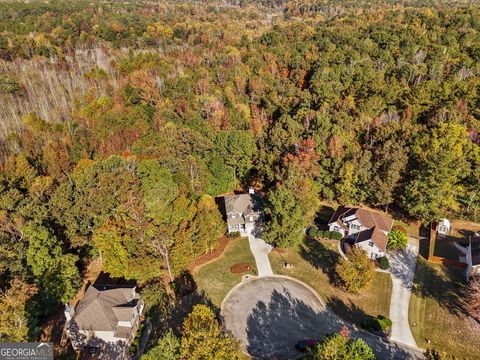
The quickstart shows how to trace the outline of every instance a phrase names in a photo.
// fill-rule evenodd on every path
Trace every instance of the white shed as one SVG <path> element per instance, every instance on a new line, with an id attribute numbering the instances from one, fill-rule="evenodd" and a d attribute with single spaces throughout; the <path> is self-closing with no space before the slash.
<path id="1" fill-rule="evenodd" d="M 451 228 L 451 225 L 449 220 L 445 218 L 441 220 L 437 226 L 436 230 L 438 234 L 444 236 L 448 234 Z"/>

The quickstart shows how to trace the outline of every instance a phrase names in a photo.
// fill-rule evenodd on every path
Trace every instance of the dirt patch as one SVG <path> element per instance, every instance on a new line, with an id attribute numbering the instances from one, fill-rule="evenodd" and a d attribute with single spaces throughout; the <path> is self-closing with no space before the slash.
<path id="1" fill-rule="evenodd" d="M 253 268 L 252 267 L 250 264 L 244 263 L 240 263 L 233 265 L 230 269 L 230 270 L 232 273 L 241 273 L 249 271 Z"/>
<path id="2" fill-rule="evenodd" d="M 188 265 L 187 269 L 192 273 L 194 269 L 211 261 L 217 258 L 222 254 L 226 247 L 229 240 L 226 236 L 222 236 L 220 239 L 218 247 L 212 251 L 208 253 L 202 255 L 198 257 Z"/>
<path id="3" fill-rule="evenodd" d="M 275 248 L 275 252 L 276 251 L 280 254 L 287 254 L 289 253 L 289 249 L 285 248 Z"/>

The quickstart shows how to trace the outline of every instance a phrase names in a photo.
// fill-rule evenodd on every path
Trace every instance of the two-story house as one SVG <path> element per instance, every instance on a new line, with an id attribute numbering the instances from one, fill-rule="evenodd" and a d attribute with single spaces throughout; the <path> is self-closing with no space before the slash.
<path id="1" fill-rule="evenodd" d="M 389 233 L 393 225 L 393 219 L 379 213 L 370 210 L 359 208 L 349 208 L 341 206 L 336 211 L 329 222 L 329 230 L 339 232 L 347 241 L 351 245 L 356 246 L 366 251 L 368 255 L 371 259 L 376 259 L 385 255 Z"/>
<path id="2" fill-rule="evenodd" d="M 260 215 L 260 211 L 255 206 L 253 191 L 252 190 L 247 194 L 230 195 L 224 197 L 227 224 L 228 228 L 228 232 L 245 232 L 249 233 L 253 231 L 256 223 Z"/>
<path id="3" fill-rule="evenodd" d="M 83 297 L 78 303 L 74 310 L 69 304 L 65 309 L 65 314 L 67 323 L 68 334 L 73 346 L 76 350 L 91 346 L 98 346 L 102 341 L 106 343 L 123 343 L 127 346 L 131 345 L 136 335 L 137 330 L 144 307 L 143 301 L 136 291 L 136 287 L 130 286 L 90 285 L 86 291 Z"/>

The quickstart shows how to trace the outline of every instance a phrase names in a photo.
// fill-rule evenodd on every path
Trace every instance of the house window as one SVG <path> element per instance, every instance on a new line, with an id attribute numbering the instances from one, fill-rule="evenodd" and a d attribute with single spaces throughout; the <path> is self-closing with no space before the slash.
<path id="1" fill-rule="evenodd" d="M 234 214 L 232 214 L 232 219 L 236 218 L 236 215 Z"/>
<path id="2" fill-rule="evenodd" d="M 251 217 L 250 215 L 250 221 L 253 221 L 254 220 L 252 215 Z"/>
<path id="3" fill-rule="evenodd" d="M 368 243 L 370 247 L 373 247 L 374 246 L 374 242 L 373 241 L 369 241 L 369 243 Z"/>
<path id="4" fill-rule="evenodd" d="M 349 225 L 351 229 L 359 230 L 360 228 L 360 226 L 356 224 L 351 223 L 350 225 Z"/>
<path id="5" fill-rule="evenodd" d="M 446 227 L 444 225 L 440 225 L 442 226 L 439 226 L 438 231 L 442 233 L 446 233 L 447 231 Z"/>
<path id="6" fill-rule="evenodd" d="M 338 226 L 334 226 L 334 231 L 339 232 L 340 228 Z"/>

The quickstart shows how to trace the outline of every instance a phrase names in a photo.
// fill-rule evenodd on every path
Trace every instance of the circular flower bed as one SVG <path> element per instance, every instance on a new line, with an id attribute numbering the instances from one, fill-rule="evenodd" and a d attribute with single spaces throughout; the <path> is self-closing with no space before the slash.
<path id="1" fill-rule="evenodd" d="M 241 273 L 249 271 L 253 268 L 252 267 L 250 264 L 244 263 L 240 263 L 233 265 L 230 269 L 230 270 L 232 273 Z"/>

